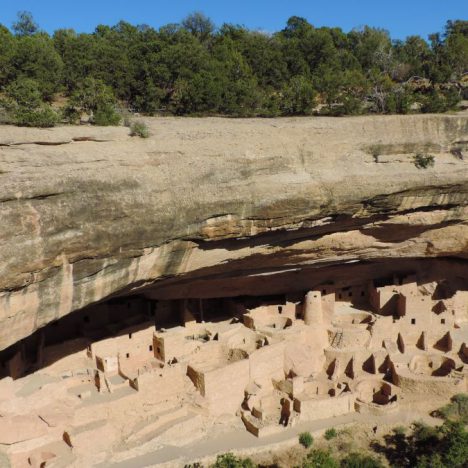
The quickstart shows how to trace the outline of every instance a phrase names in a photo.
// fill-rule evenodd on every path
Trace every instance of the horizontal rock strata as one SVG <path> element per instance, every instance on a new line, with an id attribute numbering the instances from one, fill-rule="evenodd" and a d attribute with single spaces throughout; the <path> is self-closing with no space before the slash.
<path id="1" fill-rule="evenodd" d="M 158 298 L 215 294 L 201 287 L 204 282 L 221 280 L 219 295 L 252 293 L 247 278 L 270 278 L 283 274 L 291 275 L 293 271 L 323 271 L 343 265 L 376 265 L 432 259 L 457 260 L 457 271 L 463 271 L 468 254 L 468 117 L 460 115 L 446 116 L 408 116 L 250 120 L 169 118 L 147 119 L 151 134 L 149 140 L 131 138 L 126 128 L 63 127 L 44 131 L 0 126 L 0 350 L 7 347 L 62 316 L 113 295 L 145 292 Z M 422 170 L 413 163 L 415 154 L 433 154 L 435 165 Z"/>

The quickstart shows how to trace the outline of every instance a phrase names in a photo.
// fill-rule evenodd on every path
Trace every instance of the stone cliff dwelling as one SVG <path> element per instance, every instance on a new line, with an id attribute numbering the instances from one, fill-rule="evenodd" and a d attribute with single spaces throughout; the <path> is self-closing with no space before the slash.
<path id="1" fill-rule="evenodd" d="M 468 118 L 464 114 L 257 119 L 146 117 L 150 138 L 131 138 L 127 127 L 67 126 L 45 129 L 0 126 L 0 462 L 13 468 L 117 467 L 144 466 L 136 461 L 167 458 L 183 467 L 213 455 L 232 440 L 239 440 L 239 450 L 296 439 L 298 433 L 348 425 L 406 425 L 446 404 L 451 395 L 467 392 L 468 346 L 468 195 Z M 434 164 L 424 169 L 414 164 L 416 155 L 430 154 Z M 200 458 L 191 457 L 200 448 Z"/>
<path id="2" fill-rule="evenodd" d="M 279 295 L 157 300 L 141 296 L 116 298 L 74 313 L 49 325 L 0 354 L 0 398 L 14 392 L 28 413 L 20 415 L 1 414 L 0 423 L 10 430 L 0 433 L 0 445 L 15 466 L 38 466 L 50 459 L 69 461 L 75 456 L 86 456 L 88 438 L 98 438 L 100 450 L 117 443 L 126 450 L 170 437 L 175 431 L 202 431 L 212 421 L 237 419 L 253 436 L 262 437 L 277 433 L 300 422 L 322 420 L 356 412 L 376 417 L 400 411 L 418 398 L 437 395 L 443 397 L 466 391 L 468 372 L 468 290 L 466 282 L 457 276 L 447 280 L 431 280 L 418 273 L 379 278 L 360 284 L 328 281 L 307 291 Z M 131 413 L 134 418 L 119 435 L 116 430 L 117 423 Z M 143 401 L 149 407 L 144 411 L 137 409 Z M 26 382 L 18 391 L 16 382 Z"/>

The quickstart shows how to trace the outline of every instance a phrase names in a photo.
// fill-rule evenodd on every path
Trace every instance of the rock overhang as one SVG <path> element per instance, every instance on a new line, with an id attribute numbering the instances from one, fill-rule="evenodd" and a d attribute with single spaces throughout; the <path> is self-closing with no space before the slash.
<path id="1" fill-rule="evenodd" d="M 39 328 L 71 312 L 111 296 L 143 291 L 160 296 L 164 288 L 180 289 L 189 295 L 196 295 L 198 281 L 226 290 L 256 277 L 294 278 L 293 270 L 322 270 L 356 263 L 364 265 L 440 258 L 466 261 L 468 250 L 467 206 L 468 174 L 464 145 L 468 140 L 468 117 L 458 116 L 402 116 L 349 118 L 245 120 L 213 119 L 147 119 L 153 135 L 148 141 L 128 137 L 125 130 L 67 127 L 44 131 L 4 127 L 0 153 L 0 211 L 1 215 L 0 254 L 2 273 L 0 280 L 0 349 L 5 348 Z M 427 151 L 435 155 L 435 167 L 418 170 L 411 159 L 416 153 Z M 252 291 L 266 282 L 257 281 Z M 250 287 L 237 287 L 239 294 Z"/>

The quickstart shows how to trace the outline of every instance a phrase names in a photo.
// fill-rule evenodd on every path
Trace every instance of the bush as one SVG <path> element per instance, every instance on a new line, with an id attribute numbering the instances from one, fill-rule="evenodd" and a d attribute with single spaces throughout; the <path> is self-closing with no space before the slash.
<path id="1" fill-rule="evenodd" d="M 439 91 L 433 90 L 429 95 L 424 98 L 422 107 L 421 109 L 423 113 L 442 113 L 451 110 L 455 109 L 461 98 L 458 92 L 452 89 L 447 91 Z"/>
<path id="2" fill-rule="evenodd" d="M 443 419 L 455 421 L 460 421 L 468 425 L 468 394 L 457 394 L 451 398 L 451 403 L 450 403 L 439 409 L 436 413 L 436 415 L 442 417 Z"/>
<path id="3" fill-rule="evenodd" d="M 218 456 L 215 463 L 210 468 L 254 468 L 257 466 L 248 458 L 240 458 L 231 453 L 226 453 Z"/>
<path id="4" fill-rule="evenodd" d="M 3 103 L 6 111 L 12 116 L 12 122 L 19 126 L 38 127 L 52 127 L 58 122 L 59 118 L 57 114 L 49 105 L 42 102 L 42 98 L 36 81 L 28 78 L 20 78 L 8 86 L 5 91 L 7 99 Z"/>
<path id="5" fill-rule="evenodd" d="M 331 429 L 327 429 L 324 435 L 324 436 L 326 440 L 330 440 L 336 437 L 337 437 L 337 431 L 333 428 L 329 428 Z"/>
<path id="6" fill-rule="evenodd" d="M 441 449 L 443 460 L 447 466 L 454 467 L 466 468 L 466 463 L 468 459 L 468 434 L 463 423 L 459 422 L 445 422 L 441 429 L 443 435 L 441 443 Z"/>
<path id="7" fill-rule="evenodd" d="M 431 456 L 423 456 L 418 459 L 417 463 L 416 468 L 446 468 L 446 465 L 443 463 L 441 458 L 439 454 L 435 454 Z"/>
<path id="8" fill-rule="evenodd" d="M 33 79 L 21 77 L 6 87 L 5 92 L 8 97 L 19 107 L 27 107 L 31 109 L 39 107 L 42 103 L 42 99 L 38 83 Z"/>
<path id="9" fill-rule="evenodd" d="M 339 463 L 331 456 L 330 452 L 323 450 L 317 449 L 311 451 L 306 457 L 301 464 L 301 468 L 339 468 Z"/>
<path id="10" fill-rule="evenodd" d="M 324 107 L 319 111 L 319 115 L 339 117 L 347 115 L 358 115 L 362 114 L 363 110 L 363 104 L 362 100 L 353 96 L 343 94 L 337 98 L 336 102 L 331 105 Z"/>
<path id="11" fill-rule="evenodd" d="M 396 89 L 388 94 L 385 99 L 385 104 L 387 112 L 388 113 L 408 114 L 410 112 L 411 106 L 414 101 L 414 98 L 411 92 L 403 89 Z"/>
<path id="12" fill-rule="evenodd" d="M 71 122 L 76 121 L 83 112 L 92 115 L 91 122 L 96 125 L 103 126 L 118 125 L 122 118 L 116 110 L 116 101 L 112 89 L 101 81 L 93 78 L 86 78 L 71 95 L 67 106 L 64 110 L 64 115 L 67 120 Z"/>
<path id="13" fill-rule="evenodd" d="M 310 80 L 303 76 L 295 76 L 283 87 L 282 94 L 282 104 L 284 115 L 310 115 L 315 103 L 316 92 Z"/>
<path id="14" fill-rule="evenodd" d="M 100 126 L 111 126 L 120 124 L 121 119 L 120 115 L 116 111 L 114 105 L 110 104 L 103 104 L 97 108 L 93 115 L 92 120 L 92 124 Z"/>
<path id="15" fill-rule="evenodd" d="M 406 432 L 406 428 L 403 426 L 396 426 L 392 431 L 395 435 L 400 436 L 404 436 Z"/>
<path id="16" fill-rule="evenodd" d="M 20 126 L 35 127 L 39 127 L 43 128 L 48 127 L 52 127 L 56 125 L 59 119 L 58 114 L 48 105 L 44 105 L 37 109 L 30 109 L 22 106 L 17 108 L 14 114 L 14 120 L 16 124 Z"/>
<path id="17" fill-rule="evenodd" d="M 149 136 L 149 131 L 147 125 L 143 122 L 138 121 L 130 124 L 130 136 L 138 136 L 142 138 L 148 138 Z"/>
<path id="18" fill-rule="evenodd" d="M 343 468 L 384 468 L 384 465 L 377 459 L 370 456 L 358 453 L 352 453 L 348 455 L 348 456 L 341 460 L 340 466 Z"/>
<path id="19" fill-rule="evenodd" d="M 419 169 L 426 169 L 429 167 L 433 167 L 435 162 L 435 159 L 433 155 L 420 153 L 414 156 L 414 162 L 415 166 Z"/>
<path id="20" fill-rule="evenodd" d="M 313 444 L 313 436 L 308 432 L 304 432 L 300 434 L 299 435 L 299 442 L 303 447 L 308 448 Z"/>
<path id="21" fill-rule="evenodd" d="M 59 121 L 58 116 L 49 105 L 43 103 L 38 83 L 34 80 L 22 77 L 10 84 L 5 90 L 7 98 L 5 107 L 12 117 L 12 122 L 20 126 L 39 127 L 52 127 Z"/>

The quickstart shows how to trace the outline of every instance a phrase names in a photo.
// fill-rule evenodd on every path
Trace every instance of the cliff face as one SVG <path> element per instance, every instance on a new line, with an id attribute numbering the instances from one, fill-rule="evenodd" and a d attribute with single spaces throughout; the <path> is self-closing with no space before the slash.
<path id="1" fill-rule="evenodd" d="M 39 131 L 0 126 L 0 349 L 6 348 L 46 324 L 80 308 L 116 294 L 144 291 L 157 297 L 252 293 L 252 284 L 266 292 L 276 283 L 265 279 L 299 270 L 325 272 L 342 264 L 377 265 L 411 262 L 429 258 L 459 259 L 457 265 L 468 258 L 468 118 L 464 116 L 391 116 L 338 119 L 319 118 L 256 120 L 202 119 L 147 119 L 152 135 L 148 140 L 129 138 L 127 128 L 68 127 Z M 412 158 L 419 153 L 433 154 L 435 166 L 418 170 Z M 211 280 L 220 289 L 207 292 L 201 285 Z M 247 278 L 262 278 L 248 284 Z"/>

